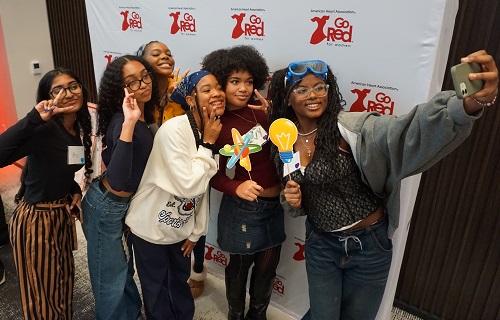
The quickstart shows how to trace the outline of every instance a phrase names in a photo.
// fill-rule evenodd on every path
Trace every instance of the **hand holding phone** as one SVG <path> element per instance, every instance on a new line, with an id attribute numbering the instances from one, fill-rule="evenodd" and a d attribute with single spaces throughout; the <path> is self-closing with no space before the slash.
<path id="1" fill-rule="evenodd" d="M 471 73 L 478 73 L 482 72 L 481 67 L 478 63 L 462 63 L 452 67 L 451 72 L 454 88 L 459 99 L 463 99 L 483 89 L 484 83 L 482 80 L 469 80 L 468 75 Z"/>

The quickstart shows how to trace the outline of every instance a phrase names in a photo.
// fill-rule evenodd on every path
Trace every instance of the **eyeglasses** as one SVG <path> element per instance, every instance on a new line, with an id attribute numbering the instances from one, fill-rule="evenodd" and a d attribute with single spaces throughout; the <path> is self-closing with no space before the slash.
<path id="1" fill-rule="evenodd" d="M 134 92 L 140 89 L 141 85 L 141 81 L 142 82 L 147 85 L 148 83 L 149 85 L 152 81 L 152 74 L 153 73 L 149 72 L 147 74 L 142 77 L 142 79 L 138 80 L 134 80 L 123 86 L 124 88 L 128 88 L 131 90 L 130 91 Z"/>
<path id="2" fill-rule="evenodd" d="M 309 98 L 312 91 L 314 91 L 316 97 L 322 97 L 326 96 L 328 91 L 329 85 L 325 84 L 321 84 L 312 88 L 304 87 L 299 87 L 292 90 L 297 96 L 300 100 L 305 100 Z"/>
<path id="3" fill-rule="evenodd" d="M 289 64 L 287 72 L 285 76 L 285 86 L 287 81 L 291 84 L 294 84 L 299 81 L 302 80 L 307 73 L 310 72 L 322 80 L 326 79 L 328 68 L 327 64 L 323 61 L 319 60 L 308 60 L 304 61 L 293 62 Z"/>
<path id="4" fill-rule="evenodd" d="M 52 96 L 52 98 L 55 98 L 60 92 L 62 90 L 66 91 L 67 90 L 74 94 L 78 94 L 82 92 L 82 88 L 81 84 L 77 82 L 73 82 L 67 87 L 66 88 L 62 87 L 56 87 L 52 89 L 48 94 Z M 63 96 L 66 95 L 65 91 L 63 95 Z"/>

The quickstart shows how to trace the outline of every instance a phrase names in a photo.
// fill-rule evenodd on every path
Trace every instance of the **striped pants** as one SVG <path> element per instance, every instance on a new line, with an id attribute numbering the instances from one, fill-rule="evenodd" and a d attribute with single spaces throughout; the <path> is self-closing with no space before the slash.
<path id="1" fill-rule="evenodd" d="M 72 309 L 74 274 L 73 245 L 76 245 L 76 235 L 74 227 L 74 222 L 67 210 L 66 200 L 62 199 L 49 203 L 40 203 L 33 205 L 21 201 L 9 222 L 10 240 L 13 247 L 13 253 L 18 275 L 22 306 L 25 319 L 72 319 Z"/>

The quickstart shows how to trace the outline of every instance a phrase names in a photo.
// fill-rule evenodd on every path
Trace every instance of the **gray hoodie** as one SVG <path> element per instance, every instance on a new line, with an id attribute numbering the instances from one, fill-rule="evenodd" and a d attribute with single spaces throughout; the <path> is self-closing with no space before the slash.
<path id="1" fill-rule="evenodd" d="M 373 192 L 383 199 L 388 212 L 389 218 L 388 237 L 392 238 L 399 224 L 401 179 L 423 172 L 431 167 L 461 144 L 470 134 L 474 121 L 480 117 L 482 112 L 472 115 L 467 115 L 463 107 L 463 101 L 457 98 L 454 91 L 445 91 L 439 93 L 428 102 L 416 106 L 407 114 L 400 116 L 393 116 L 381 115 L 375 112 L 347 112 L 341 111 L 338 117 L 338 126 L 343 137 L 349 144 L 361 173 L 363 181 L 371 188 Z M 281 202 L 286 212 L 293 216 L 297 216 L 303 214 L 302 210 L 295 210 L 289 206 L 282 195 Z"/>

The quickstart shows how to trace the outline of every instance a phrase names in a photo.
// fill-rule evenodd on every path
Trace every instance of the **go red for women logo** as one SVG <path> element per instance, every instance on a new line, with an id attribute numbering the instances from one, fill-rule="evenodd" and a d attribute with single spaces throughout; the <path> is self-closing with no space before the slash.
<path id="1" fill-rule="evenodd" d="M 371 89 L 358 89 L 356 88 L 351 90 L 351 92 L 357 95 L 357 100 L 351 105 L 350 112 L 362 112 L 366 111 L 369 112 L 374 111 L 383 114 L 392 115 L 394 111 L 394 102 L 391 97 L 383 92 L 379 92 L 375 94 L 375 99 L 366 98 L 371 91 Z"/>
<path id="2" fill-rule="evenodd" d="M 129 10 L 125 10 L 120 12 L 120 13 L 123 17 L 122 26 L 122 31 L 125 31 L 129 29 L 134 30 L 142 30 L 142 18 L 138 13 L 134 11 L 130 13 Z"/>
<path id="3" fill-rule="evenodd" d="M 206 252 L 205 253 L 205 260 L 208 261 L 213 260 L 213 262 L 221 266 L 222 267 L 226 267 L 228 263 L 228 257 L 220 250 L 216 247 L 207 242 L 205 245 Z"/>
<path id="4" fill-rule="evenodd" d="M 339 17 L 332 21 L 328 21 L 331 17 L 326 15 L 321 17 L 315 17 L 311 18 L 311 21 L 316 23 L 317 27 L 311 36 L 310 43 L 314 45 L 318 44 L 325 40 L 328 42 L 334 42 L 339 41 L 345 43 L 351 43 L 352 41 L 353 27 L 348 20 L 343 18 Z M 330 26 L 326 24 L 330 22 Z"/>
<path id="5" fill-rule="evenodd" d="M 246 13 L 240 13 L 238 14 L 234 14 L 230 17 L 235 20 L 236 24 L 232 32 L 232 38 L 235 39 L 239 38 L 244 35 L 246 37 L 264 37 L 264 22 L 261 17 L 254 14 L 249 15 L 247 19 L 245 19 L 247 15 Z"/>
<path id="6" fill-rule="evenodd" d="M 170 33 L 172 34 L 176 34 L 179 32 L 196 33 L 196 20 L 193 16 L 193 15 L 187 12 L 185 13 L 181 16 L 181 12 L 179 11 L 175 11 L 177 12 L 172 12 L 168 15 L 173 18 L 173 21 L 171 27 Z"/>

